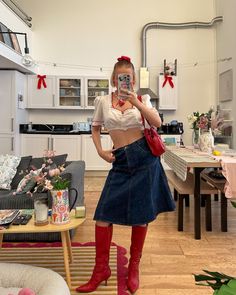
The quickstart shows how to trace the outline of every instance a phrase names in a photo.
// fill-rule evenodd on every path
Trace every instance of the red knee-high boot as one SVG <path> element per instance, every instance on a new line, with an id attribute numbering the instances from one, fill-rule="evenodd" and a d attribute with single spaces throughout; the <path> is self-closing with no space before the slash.
<path id="1" fill-rule="evenodd" d="M 127 287 L 131 293 L 132 294 L 134 294 L 139 287 L 139 265 L 142 254 L 142 251 L 147 231 L 147 226 L 133 226 L 132 229 L 131 243 L 130 252 L 130 257 L 128 269 L 128 274 Z"/>
<path id="2" fill-rule="evenodd" d="M 89 281 L 85 284 L 77 288 L 76 289 L 77 292 L 82 293 L 87 293 L 95 291 L 100 284 L 101 284 L 104 280 L 107 285 L 107 281 L 111 274 L 111 271 L 109 265 L 110 246 L 112 237 L 113 226 L 111 225 L 107 227 L 103 227 L 99 226 L 96 225 L 95 231 L 96 251 L 95 267 L 94 268 L 93 273 Z"/>

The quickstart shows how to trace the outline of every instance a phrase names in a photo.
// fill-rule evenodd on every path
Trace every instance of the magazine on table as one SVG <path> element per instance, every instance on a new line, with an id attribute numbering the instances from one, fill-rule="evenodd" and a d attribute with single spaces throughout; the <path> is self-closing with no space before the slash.
<path id="1" fill-rule="evenodd" d="M 20 210 L 18 209 L 3 209 L 5 210 L 0 210 L 0 226 L 3 225 L 7 225 L 11 223 L 16 217 L 20 212 Z"/>

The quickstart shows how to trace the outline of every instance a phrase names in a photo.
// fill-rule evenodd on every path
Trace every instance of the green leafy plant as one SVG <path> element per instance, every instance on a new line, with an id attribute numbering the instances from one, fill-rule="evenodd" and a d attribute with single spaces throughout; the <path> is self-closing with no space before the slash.
<path id="1" fill-rule="evenodd" d="M 59 175 L 57 176 L 55 176 L 51 181 L 52 186 L 54 190 L 63 190 L 68 188 L 69 187 L 70 181 L 67 179 L 63 178 Z"/>
<path id="2" fill-rule="evenodd" d="M 235 295 L 236 293 L 236 278 L 234 277 L 229 276 L 223 273 L 216 272 L 212 272 L 207 270 L 202 270 L 207 274 L 194 274 L 195 282 L 196 280 L 196 285 L 206 286 L 211 287 L 214 291 L 213 295 Z M 204 281 L 206 282 L 204 283 L 200 283 Z"/>

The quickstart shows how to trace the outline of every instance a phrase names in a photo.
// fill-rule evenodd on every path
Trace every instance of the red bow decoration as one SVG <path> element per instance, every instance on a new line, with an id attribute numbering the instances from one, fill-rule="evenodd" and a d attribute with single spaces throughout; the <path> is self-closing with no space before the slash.
<path id="1" fill-rule="evenodd" d="M 45 82 L 46 75 L 37 75 L 38 80 L 37 89 L 41 89 L 42 83 L 45 89 L 46 87 L 47 89 L 46 80 Z"/>
<path id="2" fill-rule="evenodd" d="M 170 84 L 171 88 L 174 88 L 174 83 L 173 85 L 172 77 L 167 75 L 165 75 L 165 79 L 162 85 L 163 88 L 165 86 L 167 82 Z"/>
<path id="3" fill-rule="evenodd" d="M 131 59 L 127 56 L 122 56 L 116 59 L 119 61 L 123 61 L 124 60 L 128 62 L 131 62 Z"/>

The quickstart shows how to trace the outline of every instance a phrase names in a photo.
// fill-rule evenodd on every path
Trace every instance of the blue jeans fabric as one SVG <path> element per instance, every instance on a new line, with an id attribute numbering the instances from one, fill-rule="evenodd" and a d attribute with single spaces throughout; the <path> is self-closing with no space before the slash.
<path id="1" fill-rule="evenodd" d="M 116 149 L 114 152 L 115 160 L 108 175 L 95 212 L 94 220 L 107 222 L 115 224 L 128 225 L 139 225 L 146 224 L 154 220 L 159 213 L 164 212 L 173 211 L 175 206 L 168 184 L 166 176 L 160 161 L 160 158 L 153 156 L 147 144 L 145 137 L 144 137 L 124 147 Z"/>

